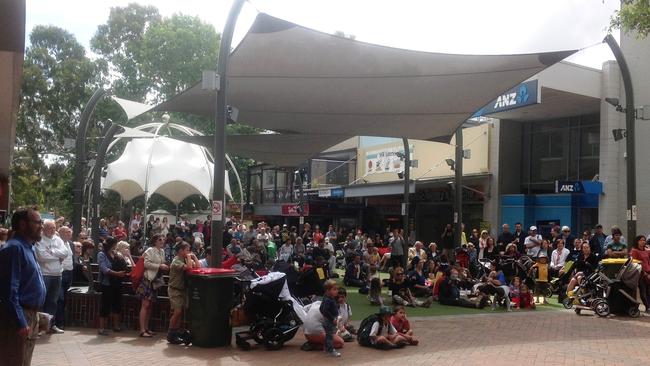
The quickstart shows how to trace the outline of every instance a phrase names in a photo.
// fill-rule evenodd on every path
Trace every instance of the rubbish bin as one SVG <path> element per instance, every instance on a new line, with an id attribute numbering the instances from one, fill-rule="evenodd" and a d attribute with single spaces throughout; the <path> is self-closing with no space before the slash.
<path id="1" fill-rule="evenodd" d="M 193 340 L 193 344 L 200 347 L 212 347 L 227 346 L 231 345 L 232 330 L 230 322 L 230 315 L 233 299 L 234 281 L 235 271 L 230 269 L 216 268 L 199 268 L 188 271 L 189 309 Z"/>
<path id="2" fill-rule="evenodd" d="M 603 265 L 603 272 L 607 277 L 611 279 L 615 279 L 621 267 L 627 263 L 628 258 L 607 258 L 602 260 L 601 260 L 600 264 Z M 632 258 L 632 261 L 636 263 L 641 263 L 637 260 Z"/>

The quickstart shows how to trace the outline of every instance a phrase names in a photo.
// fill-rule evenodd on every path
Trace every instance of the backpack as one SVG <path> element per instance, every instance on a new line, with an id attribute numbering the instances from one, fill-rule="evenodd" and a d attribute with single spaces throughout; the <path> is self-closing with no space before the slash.
<path id="1" fill-rule="evenodd" d="M 380 320 L 379 314 L 372 314 L 367 317 L 363 319 L 357 332 L 357 340 L 360 346 L 371 347 L 372 345 L 370 339 L 370 334 L 374 323 Z"/>
<path id="2" fill-rule="evenodd" d="M 130 273 L 130 277 L 132 286 L 135 292 L 142 280 L 144 276 L 144 255 L 143 255 L 141 256 L 140 256 L 136 264 Z"/>

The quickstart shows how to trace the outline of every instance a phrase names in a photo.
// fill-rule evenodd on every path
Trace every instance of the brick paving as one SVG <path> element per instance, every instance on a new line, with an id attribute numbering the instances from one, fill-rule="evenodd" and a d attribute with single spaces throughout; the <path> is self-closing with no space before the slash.
<path id="1" fill-rule="evenodd" d="M 399 365 L 417 366 L 440 365 L 623 365 L 650 365 L 650 317 L 644 316 L 638 319 L 615 317 L 603 319 L 590 315 L 577 316 L 571 311 L 549 311 L 542 312 L 482 314 L 411 319 L 412 326 L 421 340 L 420 346 L 388 351 L 381 351 L 359 347 L 356 343 L 346 343 L 340 359 L 327 358 L 321 351 L 304 352 L 299 349 L 304 340 L 300 333 L 280 351 L 270 351 L 260 348 L 245 352 L 234 347 L 209 349 L 168 345 L 161 334 L 152 339 L 140 339 L 135 332 L 123 332 L 118 336 L 98 337 L 93 329 L 69 328 L 64 335 L 41 336 L 36 347 L 32 365 L 79 365 L 213 365 L 217 366 L 272 365 Z"/>

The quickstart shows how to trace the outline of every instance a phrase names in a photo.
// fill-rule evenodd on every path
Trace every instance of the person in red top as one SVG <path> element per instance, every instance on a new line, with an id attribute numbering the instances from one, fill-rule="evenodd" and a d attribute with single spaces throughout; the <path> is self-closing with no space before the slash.
<path id="1" fill-rule="evenodd" d="M 127 240 L 128 234 L 127 236 L 127 231 L 125 227 L 125 225 L 122 221 L 118 221 L 118 222 L 117 226 L 113 229 L 112 236 L 119 241 L 123 241 Z"/>
<path id="2" fill-rule="evenodd" d="M 391 323 L 396 330 L 398 334 L 402 335 L 406 339 L 410 345 L 418 345 L 419 342 L 417 338 L 415 338 L 409 322 L 406 316 L 406 312 L 404 306 L 398 305 L 394 307 L 394 313 L 391 317 Z"/>
<path id="3" fill-rule="evenodd" d="M 643 273 L 639 280 L 639 289 L 641 298 L 646 308 L 645 312 L 650 314 L 650 251 L 646 249 L 646 236 L 640 235 L 635 238 L 630 254 L 632 258 L 640 261 L 641 263 Z"/>
<path id="4" fill-rule="evenodd" d="M 313 242 L 317 244 L 318 244 L 324 240 L 324 236 L 319 227 L 319 225 L 316 225 L 315 227 L 315 231 L 313 235 Z"/>

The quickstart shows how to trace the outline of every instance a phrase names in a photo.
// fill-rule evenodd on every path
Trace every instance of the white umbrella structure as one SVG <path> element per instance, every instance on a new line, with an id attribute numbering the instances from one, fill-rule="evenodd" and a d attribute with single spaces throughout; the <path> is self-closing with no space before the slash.
<path id="1" fill-rule="evenodd" d="M 158 193 L 177 205 L 190 195 L 199 194 L 210 200 L 213 180 L 213 164 L 208 158 L 206 151 L 199 146 L 161 136 L 153 138 L 146 138 L 134 139 L 127 143 L 123 153 L 118 159 L 107 166 L 107 173 L 101 188 L 116 191 L 125 202 L 141 195 L 145 195 L 145 203 L 153 193 Z M 226 173 L 225 178 L 226 194 L 231 198 L 229 179 Z"/>

